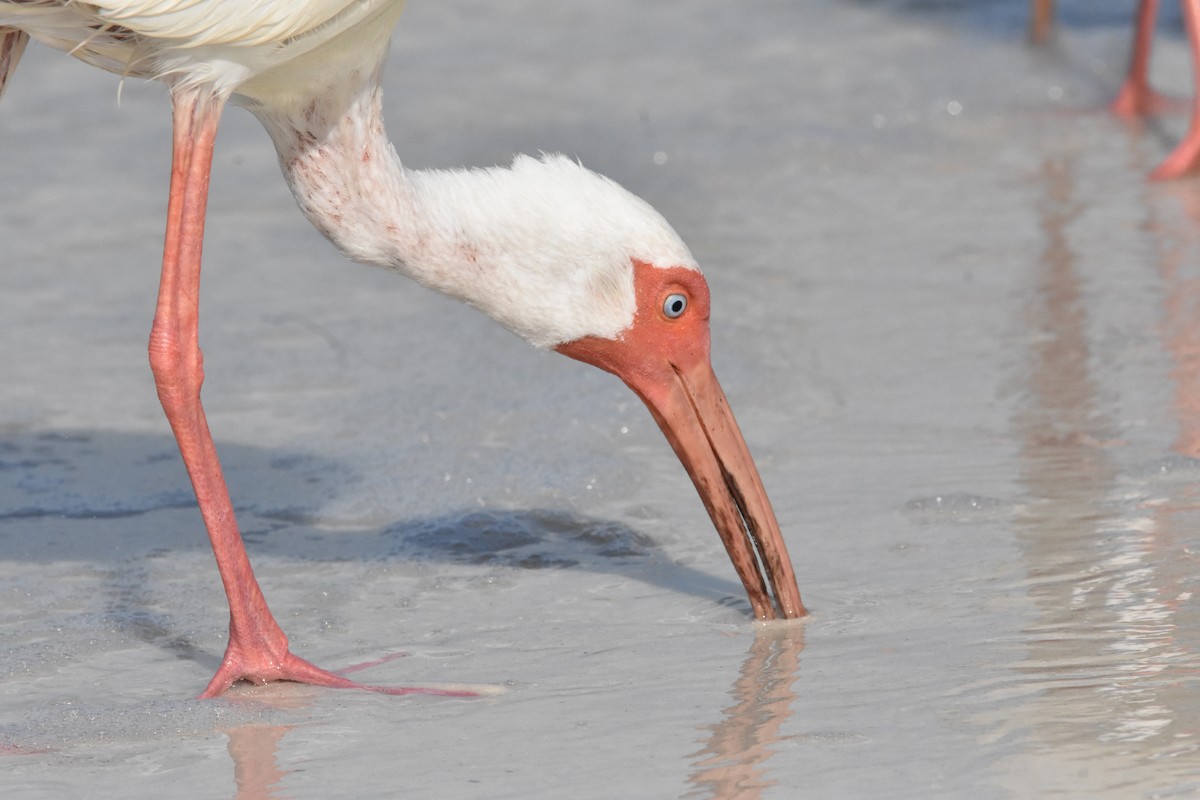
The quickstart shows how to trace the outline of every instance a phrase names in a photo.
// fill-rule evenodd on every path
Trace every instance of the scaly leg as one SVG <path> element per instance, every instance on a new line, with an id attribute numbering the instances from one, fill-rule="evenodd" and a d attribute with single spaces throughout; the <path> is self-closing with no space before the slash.
<path id="1" fill-rule="evenodd" d="M 203 90 L 175 89 L 172 93 L 174 113 L 174 144 L 168 217 L 160 288 L 148 351 L 158 394 L 182 455 L 203 516 L 230 607 L 230 635 L 222 663 L 201 697 L 216 697 L 240 679 L 258 683 L 285 680 L 331 687 L 362 688 L 397 694 L 413 693 L 476 694 L 472 692 L 396 688 L 367 687 L 315 666 L 289 653 L 287 637 L 271 614 L 252 570 L 235 520 L 234 511 L 200 401 L 203 368 L 198 339 L 199 292 L 202 243 L 212 152 L 224 101 Z"/>
<path id="2" fill-rule="evenodd" d="M 1200 0 L 1181 0 L 1191 55 L 1193 72 L 1193 100 L 1191 117 L 1188 130 L 1182 140 L 1165 160 L 1152 172 L 1150 177 L 1155 180 L 1167 180 L 1183 176 L 1200 170 Z"/>

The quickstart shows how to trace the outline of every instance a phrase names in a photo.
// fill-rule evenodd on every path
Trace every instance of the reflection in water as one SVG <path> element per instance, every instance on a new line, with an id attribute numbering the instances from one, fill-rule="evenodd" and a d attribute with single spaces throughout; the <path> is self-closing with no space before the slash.
<path id="1" fill-rule="evenodd" d="M 223 731 L 228 738 L 227 750 L 233 762 L 233 774 L 236 791 L 232 800 L 285 800 L 292 795 L 284 794 L 280 783 L 291 771 L 280 769 L 278 762 L 278 754 L 282 740 L 295 724 L 271 724 L 257 721 L 246 724 L 228 727 Z M 239 687 L 230 691 L 245 693 L 236 698 L 230 698 L 235 702 L 267 707 L 284 712 L 306 709 L 310 704 L 316 690 L 297 684 L 270 684 L 266 686 Z"/>
<path id="2" fill-rule="evenodd" d="M 1200 549 L 1195 532 L 1200 528 L 1200 468 L 1184 469 L 1190 480 L 1173 482 L 1166 496 L 1154 504 L 1151 515 L 1160 565 L 1152 610 L 1160 626 L 1163 649 L 1160 670 L 1164 668 L 1173 699 L 1181 694 L 1187 701 L 1183 717 L 1176 726 L 1175 743 L 1167 752 L 1171 757 L 1189 752 L 1194 769 L 1194 789 L 1200 790 L 1200 730 L 1196 701 L 1200 680 L 1200 607 L 1195 593 L 1200 584 Z M 1188 460 L 1200 458 L 1200 274 L 1200 187 L 1193 182 L 1174 184 L 1163 192 L 1164 205 L 1151 205 L 1146 228 L 1154 235 L 1158 256 L 1159 276 L 1166 292 L 1162 325 L 1164 344 L 1173 362 L 1174 410 L 1179 432 L 1173 449 Z"/>
<path id="3" fill-rule="evenodd" d="M 762 790 L 776 784 L 767 778 L 766 763 L 774 753 L 773 746 L 781 741 L 780 728 L 791 714 L 791 706 L 796 696 L 791 687 L 799 674 L 799 657 L 803 647 L 803 625 L 794 623 L 773 623 L 759 625 L 745 661 L 730 693 L 735 702 L 723 710 L 721 721 L 704 728 L 710 732 L 701 750 L 694 754 L 694 770 L 688 781 L 695 789 L 686 796 L 744 800 L 753 800 L 761 795 Z"/>
<path id="4" fill-rule="evenodd" d="M 1175 385 L 1175 410 L 1180 430 L 1174 449 L 1182 455 L 1194 458 L 1200 457 L 1200 275 L 1189 274 L 1188 265 L 1195 265 L 1200 254 L 1200 197 L 1194 184 L 1176 185 L 1169 189 L 1181 212 L 1179 219 L 1164 221 L 1152 206 L 1146 228 L 1153 236 L 1156 244 L 1159 275 L 1166 292 L 1164 315 L 1162 326 L 1164 343 L 1174 362 L 1171 377 Z"/>
<path id="5" fill-rule="evenodd" d="M 746 657 L 729 693 L 734 702 L 721 711 L 722 720 L 701 729 L 707 732 L 700 750 L 691 755 L 693 770 L 687 782 L 693 787 L 686 797 L 728 800 L 757 800 L 763 791 L 777 783 L 768 777 L 768 762 L 775 753 L 775 746 L 786 738 L 779 731 L 791 715 L 796 695 L 792 688 L 799 675 L 800 654 L 804 646 L 804 624 L 795 622 L 758 623 Z M 258 722 L 225 729 L 236 788 L 235 800 L 286 800 L 280 782 L 289 773 L 278 766 L 279 745 L 294 725 L 270 725 Z M 257 688 L 254 699 L 282 709 L 304 704 L 304 698 Z"/>
<path id="6" fill-rule="evenodd" d="M 1005 721 L 1004 728 L 1017 728 L 1031 739 L 1010 769 L 1010 781 L 1023 790 L 1060 791 L 1077 796 L 1123 796 L 1133 786 L 1177 792 L 1196 780 L 1196 749 L 1200 744 L 1200 716 L 1196 712 L 1197 648 L 1179 641 L 1181 630 L 1194 638 L 1199 628 L 1194 620 L 1181 628 L 1180 602 L 1191 598 L 1179 560 L 1190 561 L 1179 538 L 1164 530 L 1163 519 L 1178 498 L 1141 498 L 1120 475 L 1114 457 L 1112 423 L 1104 413 L 1093 373 L 1079 263 L 1069 239 L 1069 227 L 1086 209 L 1075 195 L 1070 161 L 1051 160 L 1040 171 L 1042 200 L 1038 210 L 1044 241 L 1036 294 L 1027 309 L 1032 330 L 1027 401 L 1014 420 L 1021 445 L 1021 480 L 1032 500 L 1017 520 L 1017 539 L 1027 562 L 1026 590 L 1036 609 L 1036 620 L 1022 633 L 1029 654 L 1017 667 L 1025 686 L 1038 690 L 1019 718 Z M 1196 429 L 1194 404 L 1176 401 L 1186 442 Z M 1174 375 L 1194 384 L 1194 352 Z"/>
<path id="7" fill-rule="evenodd" d="M 279 768 L 277 762 L 277 753 L 280 741 L 292 726 L 251 724 L 225 731 L 229 739 L 227 749 L 233 761 L 236 792 L 233 800 L 282 800 L 285 796 L 279 793 L 279 783 L 287 773 Z"/>
<path id="8" fill-rule="evenodd" d="M 1116 482 L 1116 470 L 1102 444 L 1110 438 L 1110 422 L 1098 411 L 1087 334 L 1087 315 L 1081 299 L 1081 276 L 1066 231 L 1083 210 L 1076 202 L 1070 162 L 1052 161 L 1045 163 L 1040 174 L 1044 195 L 1038 211 L 1044 242 L 1036 293 L 1028 310 L 1031 336 L 1028 402 L 1015 418 L 1021 444 L 1021 481 L 1033 500 L 1017 518 L 1017 538 L 1027 560 L 1027 590 L 1038 611 L 1037 621 L 1023 632 L 1030 653 L 1018 669 L 1046 689 L 1034 706 L 1034 737 L 1059 749 L 1085 742 L 1103 727 L 1112 710 L 1099 693 L 1120 657 L 1114 652 L 1116 620 L 1106 600 L 1122 573 L 1118 564 L 1105 564 L 1098 531 L 1117 527 L 1105 502 Z"/>

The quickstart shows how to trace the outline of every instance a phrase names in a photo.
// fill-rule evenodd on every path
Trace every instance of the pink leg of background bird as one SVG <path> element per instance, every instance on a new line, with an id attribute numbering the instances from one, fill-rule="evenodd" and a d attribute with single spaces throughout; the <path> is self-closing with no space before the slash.
<path id="1" fill-rule="evenodd" d="M 1113 113 L 1121 117 L 1131 119 L 1164 110 L 1171 105 L 1171 100 L 1153 90 L 1149 84 L 1149 64 L 1159 0 L 1139 0 L 1136 17 L 1133 47 L 1128 74 L 1110 108 Z"/>
<path id="2" fill-rule="evenodd" d="M 1173 179 L 1200 170 L 1200 0 L 1181 0 L 1191 55 L 1193 72 L 1193 98 L 1191 116 L 1189 127 L 1184 137 L 1172 152 L 1151 174 L 1151 178 L 1157 180 Z"/>
<path id="3" fill-rule="evenodd" d="M 1046 44 L 1052 39 L 1054 29 L 1055 5 L 1054 0 L 1030 0 L 1030 19 L 1029 34 L 1031 42 L 1038 45 Z"/>
<path id="4" fill-rule="evenodd" d="M 476 692 L 456 690 L 367 687 L 313 665 L 289 653 L 287 637 L 274 619 L 254 575 L 237 526 L 232 505 L 200 401 L 203 368 L 198 339 L 199 292 L 202 243 L 209 178 L 214 142 L 224 102 L 202 91 L 174 90 L 174 146 L 168 216 L 160 290 L 149 346 L 151 364 L 159 397 L 180 449 L 204 519 L 230 607 L 230 629 L 228 645 L 221 665 L 201 697 L 214 697 L 241 679 L 259 683 L 286 680 L 331 687 L 368 689 L 394 694 L 424 693 L 472 695 Z"/>
<path id="5" fill-rule="evenodd" d="M 1155 91 L 1149 84 L 1149 66 L 1158 0 L 1140 0 L 1136 15 L 1134 42 L 1129 72 L 1110 108 L 1115 115 L 1131 119 L 1178 107 L 1178 102 Z M 1150 175 L 1151 179 L 1162 180 L 1177 178 L 1200 169 L 1200 0 L 1181 0 L 1192 59 L 1194 80 L 1194 90 L 1190 123 L 1187 133 L 1173 151 Z"/>

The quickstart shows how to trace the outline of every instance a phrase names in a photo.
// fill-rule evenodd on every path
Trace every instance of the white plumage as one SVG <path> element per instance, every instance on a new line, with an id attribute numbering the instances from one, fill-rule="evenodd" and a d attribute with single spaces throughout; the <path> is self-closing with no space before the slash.
<path id="1" fill-rule="evenodd" d="M 518 157 L 509 168 L 415 171 L 404 168 L 384 132 L 377 83 L 371 82 L 357 94 L 340 87 L 302 105 L 248 103 L 275 142 L 283 172 L 300 206 L 312 223 L 352 259 L 398 270 L 425 285 L 471 304 L 539 347 L 549 347 L 589 334 L 612 338 L 632 322 L 634 309 L 632 259 L 656 265 L 696 268 L 695 261 L 679 237 L 653 208 L 615 183 L 562 156 Z"/>
<path id="2" fill-rule="evenodd" d="M 210 87 L 215 93 L 228 97 L 244 82 L 321 47 L 346 32 L 364 26 L 382 29 L 385 42 L 404 4 L 404 0 L 203 0 L 6 0 L 0 4 L 0 25 L 21 28 L 36 40 L 116 74 Z"/>
<path id="3" fill-rule="evenodd" d="M 198 338 L 200 258 L 213 144 L 225 103 L 242 104 L 260 119 L 276 146 L 284 175 L 305 215 L 350 258 L 393 269 L 476 307 L 539 347 L 548 347 L 620 375 L 646 402 L 694 480 L 760 618 L 801 616 L 804 612 L 783 541 L 756 470 L 708 363 L 708 290 L 687 247 L 656 211 L 624 189 L 562 156 L 518 157 L 509 168 L 438 171 L 407 171 L 384 135 L 378 75 L 402 0 L 0 0 L 0 92 L 29 36 L 120 75 L 162 80 L 171 90 L 175 137 L 162 276 L 149 350 L 156 386 L 196 492 L 231 607 L 230 640 L 222 663 L 204 695 L 217 695 L 236 680 L 297 680 L 333 686 L 357 685 L 293 656 L 253 576 L 200 402 L 203 373 Z M 762 574 L 765 570 L 779 607 L 777 612 Z"/>
<path id="4" fill-rule="evenodd" d="M 207 91 L 246 107 L 261 120 L 274 141 L 286 177 L 302 209 L 317 228 L 354 260 L 394 268 L 423 284 L 471 304 L 537 346 L 550 347 L 589 334 L 612 338 L 632 322 L 634 310 L 632 258 L 654 265 L 697 267 L 686 246 L 653 208 L 610 181 L 561 156 L 519 157 L 510 168 L 420 172 L 404 169 L 385 135 L 380 107 L 378 73 L 402 0 L 319 0 L 259 2 L 240 0 L 102 0 L 92 3 L 0 2 L 0 26 L 20 23 L 37 39 L 116 72 L 168 81 L 176 91 Z"/>

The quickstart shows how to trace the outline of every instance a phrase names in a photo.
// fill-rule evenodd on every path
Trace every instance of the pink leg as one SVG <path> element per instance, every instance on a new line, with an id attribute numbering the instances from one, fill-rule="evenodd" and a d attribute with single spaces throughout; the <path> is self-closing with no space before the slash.
<path id="1" fill-rule="evenodd" d="M 1173 104 L 1172 100 L 1149 87 L 1149 64 L 1154 32 L 1154 25 L 1158 7 L 1158 0 L 1139 0 L 1136 20 L 1133 50 L 1128 74 L 1116 97 L 1109 107 L 1114 115 L 1129 119 L 1169 109 Z"/>
<path id="2" fill-rule="evenodd" d="M 465 693 L 423 689 L 366 687 L 315 666 L 289 653 L 287 637 L 271 614 L 250 565 L 237 525 L 232 504 L 200 401 L 203 376 L 202 356 L 198 343 L 199 290 L 202 240 L 213 146 L 224 102 L 203 91 L 174 90 L 174 146 L 168 218 L 160 289 L 148 352 L 160 401 L 174 433 L 201 509 L 230 607 L 230 634 L 223 661 L 201 697 L 216 697 L 240 679 L 258 683 L 285 680 L 332 687 L 362 688 L 394 694 L 425 693 Z"/>
<path id="3" fill-rule="evenodd" d="M 1192 111 L 1189 127 L 1184 137 L 1168 157 L 1152 172 L 1150 177 L 1155 180 L 1166 180 L 1176 178 L 1200 170 L 1200 0 L 1181 0 L 1192 59 L 1194 89 Z"/>
<path id="4" fill-rule="evenodd" d="M 1054 5 L 1054 0 L 1030 0 L 1030 22 L 1029 31 L 1030 41 L 1036 44 L 1044 44 L 1050 41 L 1053 35 L 1055 10 Z"/>

